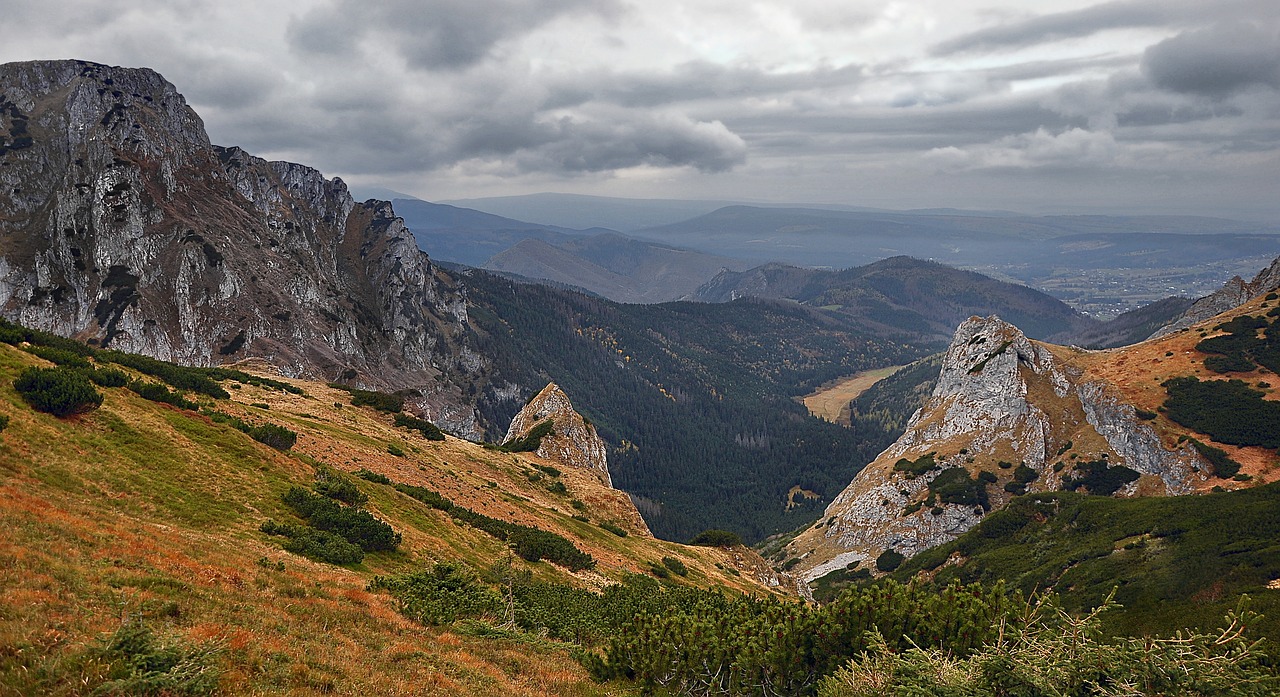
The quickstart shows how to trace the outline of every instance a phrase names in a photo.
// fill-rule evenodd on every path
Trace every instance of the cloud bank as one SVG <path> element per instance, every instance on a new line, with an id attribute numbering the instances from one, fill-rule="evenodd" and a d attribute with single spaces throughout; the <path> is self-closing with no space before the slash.
<path id="1" fill-rule="evenodd" d="M 429 199 L 553 190 L 616 195 L 838 202 L 893 207 L 996 207 L 1028 210 L 1190 212 L 1269 219 L 1280 215 L 1280 31 L 1273 0 L 1047 0 L 1034 7 L 1012 0 L 981 3 L 818 0 L 807 3 L 649 0 L 300 0 L 295 3 L 124 0 L 109 4 L 86 0 L 18 1 L 0 27 L 0 60 L 65 57 L 156 68 L 179 87 L 201 114 L 216 143 L 241 145 L 262 156 L 306 162 L 352 182 L 408 191 Z"/>

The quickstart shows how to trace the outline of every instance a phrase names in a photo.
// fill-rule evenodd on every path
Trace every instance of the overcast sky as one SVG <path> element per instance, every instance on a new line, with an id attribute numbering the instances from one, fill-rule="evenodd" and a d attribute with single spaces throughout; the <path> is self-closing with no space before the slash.
<path id="1" fill-rule="evenodd" d="M 913 0 L 301 0 L 286 3 L 257 0 L 9 0 L 0 25 L 0 59 L 71 58 L 156 69 L 177 86 L 203 118 L 214 143 L 241 146 L 257 155 L 306 163 L 358 186 L 382 186 L 430 200 L 552 191 L 621 196 L 844 203 L 895 208 L 947 206 L 1045 212 L 1168 212 L 1280 221 L 1280 2 L 1276 0 Z"/>

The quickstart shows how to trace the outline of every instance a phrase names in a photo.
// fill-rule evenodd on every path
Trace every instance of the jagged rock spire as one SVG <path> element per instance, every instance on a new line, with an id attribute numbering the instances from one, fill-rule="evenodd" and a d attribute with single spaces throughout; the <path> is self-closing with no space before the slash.
<path id="1" fill-rule="evenodd" d="M 559 386 L 552 382 L 536 395 L 514 418 L 503 443 L 526 437 L 538 425 L 549 420 L 553 430 L 542 438 L 535 452 L 536 456 L 569 466 L 593 471 L 607 485 L 612 486 L 607 464 L 606 445 L 589 422 L 574 409 L 568 397 Z"/>

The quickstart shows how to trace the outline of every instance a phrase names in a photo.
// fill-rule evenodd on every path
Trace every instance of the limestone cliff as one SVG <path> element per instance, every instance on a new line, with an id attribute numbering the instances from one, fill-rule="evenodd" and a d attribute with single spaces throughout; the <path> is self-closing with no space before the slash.
<path id="1" fill-rule="evenodd" d="M 926 404 L 912 416 L 903 435 L 865 468 L 829 506 L 819 524 L 798 536 L 788 551 L 802 560 L 797 569 L 809 581 L 854 562 L 867 563 L 889 548 L 908 556 L 953 539 L 976 525 L 989 512 L 1002 507 L 1016 492 L 1057 490 L 1076 481 L 1082 489 L 1105 487 L 1101 479 L 1088 479 L 1089 472 L 1112 473 L 1124 484 L 1115 487 L 1115 495 L 1188 493 L 1205 477 L 1199 470 L 1207 465 L 1189 444 L 1170 449 L 1111 383 L 1087 378 L 1076 357 L 1083 352 L 1031 341 L 1014 326 L 993 317 L 967 319 L 957 330 L 943 361 L 939 382 Z"/>
<path id="2" fill-rule="evenodd" d="M 534 452 L 537 456 L 566 466 L 589 471 L 599 478 L 604 484 L 612 486 L 607 464 L 607 446 L 592 425 L 574 409 L 567 395 L 554 383 L 548 383 L 514 418 L 504 439 L 505 443 L 528 437 L 541 423 L 550 422 L 551 430 L 541 437 Z"/>
<path id="3" fill-rule="evenodd" d="M 266 359 L 287 375 L 349 382 L 363 387 L 409 389 L 426 417 L 457 433 L 477 436 L 484 430 L 465 391 L 486 362 L 471 346 L 464 288 L 419 251 L 412 236 L 387 202 L 354 202 L 344 183 L 302 165 L 261 160 L 239 149 L 212 146 L 199 118 L 173 86 L 152 70 L 117 68 L 77 61 L 38 61 L 0 65 L 0 313 L 21 323 L 109 347 L 187 364 L 211 365 L 253 356 Z"/>

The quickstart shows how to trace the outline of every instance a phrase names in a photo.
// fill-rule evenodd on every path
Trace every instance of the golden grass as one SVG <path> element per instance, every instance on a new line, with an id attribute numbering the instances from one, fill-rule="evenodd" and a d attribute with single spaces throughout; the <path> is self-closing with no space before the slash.
<path id="1" fill-rule="evenodd" d="M 904 366 L 891 366 L 884 368 L 860 372 L 851 376 L 830 382 L 803 398 L 803 403 L 812 415 L 833 423 L 850 425 L 850 412 L 849 403 L 881 380 L 895 373 Z"/>
<path id="2" fill-rule="evenodd" d="M 0 411 L 12 419 L 0 436 L 0 681 L 0 696 L 86 694 L 105 668 L 88 658 L 87 650 L 129 618 L 143 619 L 164 636 L 221 649 L 222 689 L 229 694 L 615 695 L 634 692 L 624 684 L 596 685 L 563 646 L 466 636 L 419 626 L 401 617 L 389 596 L 365 590 L 374 574 L 402 573 L 443 559 L 461 559 L 481 568 L 508 554 L 502 543 L 382 485 L 357 481 L 370 498 L 368 509 L 404 534 L 400 551 L 371 554 L 355 569 L 323 565 L 287 553 L 256 528 L 267 518 L 290 519 L 279 497 L 290 485 L 311 483 L 316 462 L 350 472 L 364 467 L 402 482 L 429 487 L 480 513 L 560 532 L 597 558 L 598 570 L 572 574 L 544 562 L 527 566 L 540 578 L 596 588 L 669 555 L 686 561 L 692 582 L 768 592 L 755 578 L 770 572 L 753 552 L 684 547 L 654 539 L 639 530 L 622 539 L 594 524 L 606 520 L 634 529 L 629 501 L 585 473 L 564 471 L 567 497 L 530 480 L 532 459 L 491 451 L 455 438 L 437 444 L 392 426 L 390 416 L 349 405 L 349 396 L 320 384 L 299 382 L 306 397 L 243 385 L 215 407 L 250 421 L 270 421 L 298 431 L 298 441 L 292 453 L 279 453 L 203 416 L 144 400 L 123 389 L 102 390 L 107 397 L 99 410 L 63 421 L 31 411 L 10 387 L 17 370 L 42 360 L 0 344 Z M 591 524 L 573 520 L 572 498 L 582 501 Z M 404 458 L 386 452 L 388 443 L 400 444 Z M 716 565 L 738 567 L 742 575 L 729 574 Z"/>

